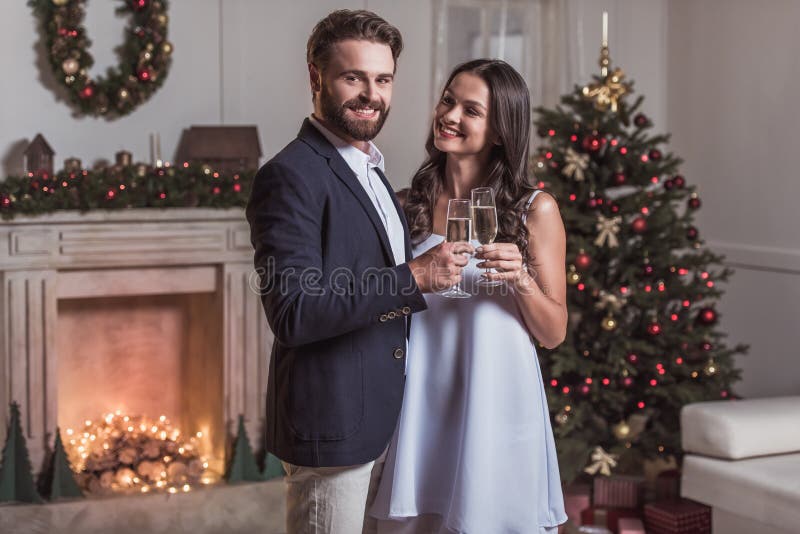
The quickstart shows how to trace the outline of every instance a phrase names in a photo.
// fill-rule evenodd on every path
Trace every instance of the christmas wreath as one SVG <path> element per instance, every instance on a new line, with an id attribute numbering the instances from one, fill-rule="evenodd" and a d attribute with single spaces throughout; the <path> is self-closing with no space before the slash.
<path id="1" fill-rule="evenodd" d="M 105 77 L 92 78 L 88 72 L 94 61 L 89 51 L 90 41 L 82 24 L 85 13 L 86 0 L 29 0 L 29 4 L 39 18 L 46 42 L 49 59 L 55 76 L 68 90 L 72 101 L 80 112 L 87 115 L 114 117 L 123 116 L 131 112 L 148 99 L 163 84 L 169 69 L 173 46 L 167 39 L 168 18 L 167 13 L 167 0 L 117 0 L 121 4 L 116 10 L 117 14 L 130 15 L 130 22 L 125 30 L 125 40 L 120 49 L 120 62 L 118 66 L 109 68 Z"/>

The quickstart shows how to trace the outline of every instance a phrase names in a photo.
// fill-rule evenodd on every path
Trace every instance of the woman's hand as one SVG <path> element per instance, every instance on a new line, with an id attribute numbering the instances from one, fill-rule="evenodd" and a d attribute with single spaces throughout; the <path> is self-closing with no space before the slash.
<path id="1" fill-rule="evenodd" d="M 482 245 L 476 249 L 476 259 L 485 260 L 477 264 L 477 268 L 492 269 L 496 269 L 494 273 L 485 273 L 484 276 L 490 280 L 500 280 L 513 283 L 517 283 L 526 275 L 526 271 L 523 265 L 523 256 L 518 247 L 515 243 L 495 243 L 487 245 Z"/>

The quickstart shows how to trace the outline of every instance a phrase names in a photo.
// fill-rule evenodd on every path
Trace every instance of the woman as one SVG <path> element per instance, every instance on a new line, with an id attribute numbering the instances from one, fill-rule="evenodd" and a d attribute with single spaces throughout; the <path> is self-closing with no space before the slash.
<path id="1" fill-rule="evenodd" d="M 470 197 L 471 188 L 487 186 L 494 190 L 499 222 L 497 243 L 476 248 L 476 255 L 464 270 L 463 285 L 474 294 L 470 299 L 450 299 L 435 295 L 425 296 L 430 309 L 415 316 L 412 323 L 404 401 L 398 429 L 388 452 L 381 483 L 371 514 L 379 519 L 379 532 L 453 532 L 473 534 L 552 533 L 566 520 L 555 449 L 541 373 L 532 337 L 549 349 L 563 342 L 566 330 L 565 232 L 556 201 L 548 194 L 531 188 L 527 175 L 530 111 L 528 90 L 521 76 L 504 61 L 474 60 L 455 68 L 434 111 L 432 129 L 426 145 L 428 158 L 414 176 L 410 190 L 401 193 L 417 257 L 445 239 L 448 199 Z M 496 270 L 487 278 L 506 281 L 503 287 L 484 289 L 473 285 L 487 267 Z"/>

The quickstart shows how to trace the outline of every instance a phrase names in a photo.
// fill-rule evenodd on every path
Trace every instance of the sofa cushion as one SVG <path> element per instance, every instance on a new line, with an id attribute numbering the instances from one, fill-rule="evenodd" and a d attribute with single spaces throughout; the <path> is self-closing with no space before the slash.
<path id="1" fill-rule="evenodd" d="M 800 396 L 756 399 L 705 402 L 686 405 L 681 412 L 682 448 L 686 451 L 726 459 L 739 459 L 774 454 L 790 453 L 800 451 Z"/>
<path id="2" fill-rule="evenodd" d="M 795 453 L 734 461 L 711 458 L 689 454 L 684 457 L 681 491 L 682 496 L 710 505 L 789 532 L 796 532 L 800 523 L 800 453 Z"/>

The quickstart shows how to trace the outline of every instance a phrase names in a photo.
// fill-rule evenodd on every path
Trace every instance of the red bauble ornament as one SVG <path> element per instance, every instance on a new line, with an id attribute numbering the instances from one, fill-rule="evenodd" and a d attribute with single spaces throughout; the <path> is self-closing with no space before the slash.
<path id="1" fill-rule="evenodd" d="M 148 6 L 148 0 L 131 0 L 131 2 L 132 6 L 135 10 L 140 11 L 144 9 Z"/>
<path id="2" fill-rule="evenodd" d="M 634 118 L 634 123 L 636 126 L 641 128 L 647 126 L 649 122 L 649 120 L 647 116 L 641 113 L 638 113 Z"/>
<path id="3" fill-rule="evenodd" d="M 697 239 L 699 233 L 696 227 L 691 226 L 687 228 L 686 235 L 688 239 L 693 240 Z"/>
<path id="4" fill-rule="evenodd" d="M 638 234 L 644 233 L 647 229 L 647 222 L 645 218 L 641 216 L 639 216 L 631 222 L 631 227 L 634 232 Z"/>
<path id="5" fill-rule="evenodd" d="M 649 276 L 653 274 L 654 270 L 654 266 L 648 263 L 644 265 L 643 271 L 645 276 Z"/>
<path id="6" fill-rule="evenodd" d="M 601 150 L 606 143 L 606 139 L 602 137 L 595 134 L 585 136 L 582 142 L 582 147 L 588 152 L 597 152 Z"/>
<path id="7" fill-rule="evenodd" d="M 699 197 L 691 197 L 688 201 L 688 206 L 692 209 L 698 209 L 701 207 L 702 203 Z"/>
<path id="8" fill-rule="evenodd" d="M 624 173 L 618 172 L 620 173 L 614 173 L 613 178 L 613 180 L 615 185 L 620 185 L 620 186 L 624 184 L 626 180 L 626 177 Z"/>
<path id="9" fill-rule="evenodd" d="M 675 185 L 672 179 L 668 179 L 664 181 L 663 186 L 665 190 L 671 190 Z"/>
<path id="10" fill-rule="evenodd" d="M 240 183 L 237 183 L 233 184 L 233 190 L 236 192 L 240 192 L 241 190 L 241 185 Z"/>
<path id="11" fill-rule="evenodd" d="M 697 322 L 704 325 L 712 325 L 716 323 L 717 319 L 717 313 L 714 309 L 709 307 L 706 307 L 699 310 L 697 317 Z"/>
<path id="12" fill-rule="evenodd" d="M 620 209 L 619 205 L 613 202 L 610 202 L 609 204 L 609 208 L 612 213 L 617 213 L 621 210 Z"/>
<path id="13" fill-rule="evenodd" d="M 712 350 L 713 349 L 713 345 L 711 343 L 706 341 L 707 342 L 704 342 L 700 343 L 699 348 L 704 351 L 708 352 Z"/>
<path id="14" fill-rule="evenodd" d="M 582 394 L 586 395 L 590 392 L 590 388 L 589 386 L 584 384 L 584 385 L 581 386 L 580 391 Z"/>
<path id="15" fill-rule="evenodd" d="M 216 186 L 212 188 L 212 193 L 216 195 L 220 194 L 221 189 L 217 186 Z"/>
<path id="16" fill-rule="evenodd" d="M 638 360 L 638 356 L 634 353 L 629 353 L 627 356 L 628 360 L 632 363 L 636 363 Z"/>
<path id="17" fill-rule="evenodd" d="M 138 79 L 143 82 L 146 82 L 151 81 L 152 77 L 152 72 L 149 68 L 143 67 L 138 70 L 137 75 Z"/>
<path id="18" fill-rule="evenodd" d="M 10 207 L 11 203 L 10 197 L 9 197 L 5 195 L 0 195 L 0 208 L 6 208 Z"/>
<path id="19" fill-rule="evenodd" d="M 84 87 L 79 93 L 80 98 L 85 99 L 89 99 L 93 97 L 94 93 L 94 86 L 90 84 Z"/>
<path id="20" fill-rule="evenodd" d="M 626 387 L 630 387 L 633 383 L 633 379 L 630 377 L 625 377 L 623 380 L 623 385 Z"/>
<path id="21" fill-rule="evenodd" d="M 655 336 L 661 334 L 662 329 L 660 324 L 657 322 L 652 322 L 647 326 L 647 330 L 650 335 Z"/>
<path id="22" fill-rule="evenodd" d="M 685 185 L 685 178 L 681 175 L 676 175 L 673 179 L 674 185 L 678 188 L 683 188 Z"/>
<path id="23" fill-rule="evenodd" d="M 662 152 L 657 149 L 651 149 L 649 152 L 649 158 L 654 161 L 659 161 L 662 157 Z"/>
<path id="24" fill-rule="evenodd" d="M 585 270 L 591 265 L 592 261 L 591 257 L 587 254 L 582 251 L 576 256 L 574 263 L 577 268 L 581 270 Z"/>

